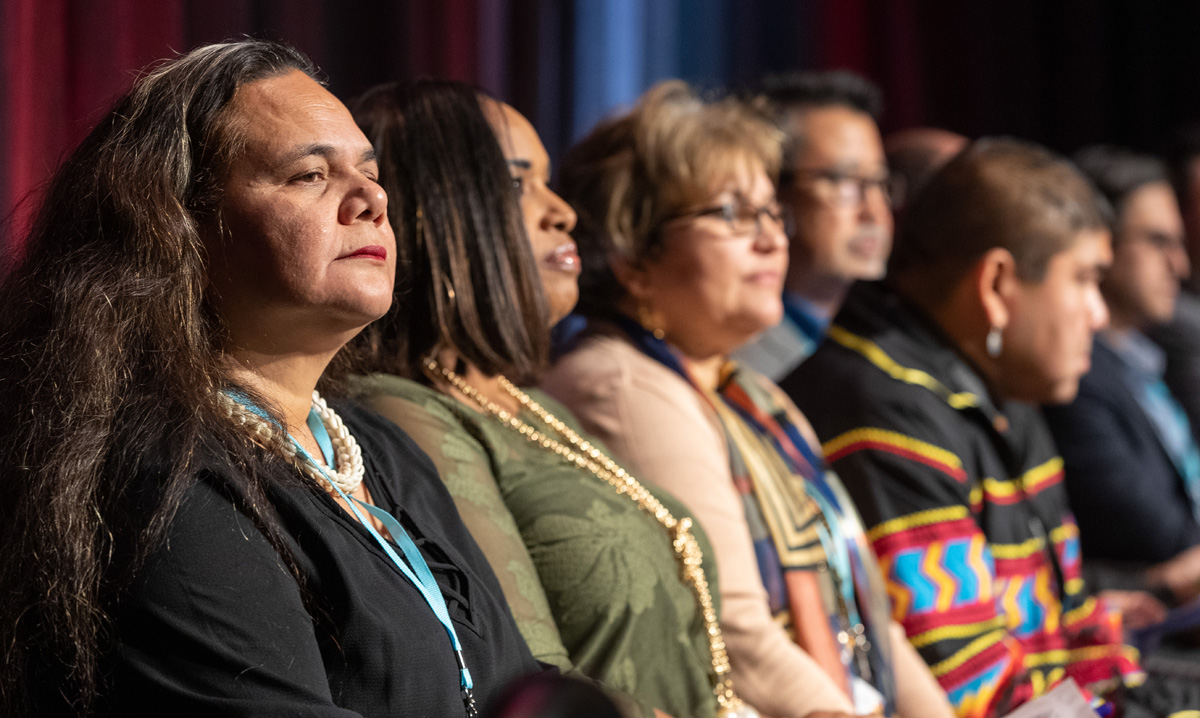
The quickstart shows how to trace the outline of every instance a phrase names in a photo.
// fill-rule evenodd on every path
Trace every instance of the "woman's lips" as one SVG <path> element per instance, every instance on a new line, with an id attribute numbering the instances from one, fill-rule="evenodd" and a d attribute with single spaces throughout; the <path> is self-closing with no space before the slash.
<path id="1" fill-rule="evenodd" d="M 763 270 L 747 275 L 747 281 L 753 284 L 772 286 L 782 286 L 783 272 L 774 270 Z"/>
<path id="2" fill-rule="evenodd" d="M 342 258 L 369 258 L 381 260 L 386 260 L 388 252 L 385 247 L 377 245 L 369 245 L 360 248 Z"/>
<path id="3" fill-rule="evenodd" d="M 581 264 L 576 245 L 572 241 L 558 246 L 555 250 L 545 257 L 543 261 L 552 268 L 562 271 L 573 272 L 579 272 L 581 268 Z"/>

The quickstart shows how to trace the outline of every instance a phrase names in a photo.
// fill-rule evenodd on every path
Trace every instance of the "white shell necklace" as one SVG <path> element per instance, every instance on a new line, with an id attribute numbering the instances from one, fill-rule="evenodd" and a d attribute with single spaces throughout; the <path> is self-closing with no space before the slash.
<path id="1" fill-rule="evenodd" d="M 460 673 L 460 688 L 466 716 L 472 718 L 477 717 L 473 689 L 474 684 L 467 666 L 462 646 L 437 583 L 418 547 L 396 518 L 384 510 L 354 497 L 351 493 L 361 485 L 364 475 L 364 464 L 360 447 L 341 419 L 314 390 L 310 418 L 315 414 L 324 430 L 313 432 L 323 456 L 331 453 L 339 470 L 324 466 L 322 460 L 301 447 L 281 425 L 239 393 L 222 392 L 217 395 L 227 418 L 249 431 L 254 440 L 285 455 L 301 472 L 317 481 L 320 486 L 329 485 L 330 491 L 339 497 L 404 576 L 418 590 L 445 630 L 451 642 Z M 401 559 L 388 541 L 372 525 L 364 510 L 385 526 L 407 561 Z M 332 451 L 322 438 L 325 433 Z"/>
<path id="2" fill-rule="evenodd" d="M 319 455 L 308 454 L 307 459 L 299 455 L 296 442 L 273 421 L 263 416 L 236 399 L 223 392 L 218 395 L 227 417 L 239 425 L 248 429 L 255 438 L 276 447 L 306 475 L 322 484 L 330 483 L 347 493 L 353 493 L 362 482 L 365 473 L 361 450 L 358 444 L 341 419 L 327 404 L 317 391 L 312 392 L 312 410 L 318 417 L 328 433 L 333 449 L 336 467 L 323 467 L 313 462 L 321 462 Z"/>

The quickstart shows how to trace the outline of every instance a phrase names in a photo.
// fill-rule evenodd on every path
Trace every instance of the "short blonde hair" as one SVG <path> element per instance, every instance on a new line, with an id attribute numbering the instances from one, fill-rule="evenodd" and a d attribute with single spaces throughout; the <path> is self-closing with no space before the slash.
<path id="1" fill-rule="evenodd" d="M 662 81 L 647 91 L 629 113 L 603 122 L 566 153 L 559 172 L 560 194 L 576 209 L 579 219 L 573 235 L 583 258 L 578 311 L 592 316 L 610 313 L 625 293 L 608 265 L 614 255 L 636 263 L 654 256 L 661 246 L 661 227 L 669 219 L 709 199 L 747 166 L 747 162 L 762 166 L 774 183 L 780 168 L 783 135 L 765 115 L 733 97 L 707 101 L 681 80 Z"/>

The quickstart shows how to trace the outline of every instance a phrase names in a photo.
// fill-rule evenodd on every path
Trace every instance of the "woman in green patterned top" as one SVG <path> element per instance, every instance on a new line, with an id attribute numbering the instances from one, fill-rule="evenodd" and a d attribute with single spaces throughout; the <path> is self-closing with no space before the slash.
<path id="1" fill-rule="evenodd" d="M 571 311 L 578 293 L 579 260 L 569 234 L 576 220 L 573 210 L 548 188 L 549 160 L 531 124 L 515 110 L 462 84 L 427 81 L 375 88 L 357 102 L 356 118 L 376 147 L 398 245 L 396 297 L 391 313 L 367 330 L 359 344 L 368 364 L 355 389 L 372 407 L 404 428 L 430 454 L 466 522 L 495 569 L 525 638 L 538 659 L 581 672 L 633 698 L 646 713 L 655 708 L 679 716 L 754 715 L 733 697 L 711 598 L 694 584 L 716 583 L 711 560 L 682 571 L 676 551 L 694 550 L 682 505 L 667 495 L 647 493 L 576 433 L 578 425 L 563 407 L 537 391 L 525 394 L 506 381 L 530 385 L 546 362 L 550 326 Z M 708 542 L 700 535 L 699 549 L 708 556 Z"/>

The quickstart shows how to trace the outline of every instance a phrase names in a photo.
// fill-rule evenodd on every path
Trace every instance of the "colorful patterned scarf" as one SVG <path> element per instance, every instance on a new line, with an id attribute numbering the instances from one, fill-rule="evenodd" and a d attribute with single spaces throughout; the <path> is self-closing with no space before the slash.
<path id="1" fill-rule="evenodd" d="M 810 654 L 848 695 L 849 676 L 856 675 L 873 685 L 883 696 L 887 712 L 893 711 L 895 694 L 887 632 L 888 601 L 883 582 L 856 512 L 837 478 L 814 452 L 798 427 L 804 421 L 786 396 L 766 378 L 730 362 L 723 368 L 716 392 L 699 387 L 676 351 L 631 320 L 621 317 L 613 320 L 642 352 L 674 371 L 701 393 L 716 413 L 726 436 L 734 485 L 740 494 L 772 614 L 789 623 L 794 640 Z M 863 649 L 856 652 L 846 647 L 857 642 Z"/>

